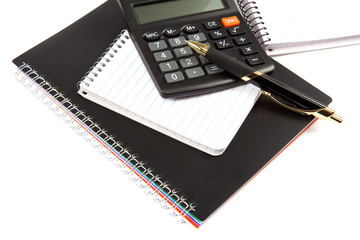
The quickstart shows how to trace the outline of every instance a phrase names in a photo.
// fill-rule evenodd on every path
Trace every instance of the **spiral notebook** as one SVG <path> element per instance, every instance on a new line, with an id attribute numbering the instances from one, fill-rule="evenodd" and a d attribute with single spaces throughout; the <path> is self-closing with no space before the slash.
<path id="1" fill-rule="evenodd" d="M 254 1 L 244 0 L 238 0 L 243 14 L 249 25 L 270 56 L 323 49 L 351 45 L 360 44 L 360 19 L 357 14 L 360 10 L 360 2 L 357 0 L 349 0 L 340 2 L 335 0 L 309 0 L 297 1 L 275 0 L 270 1 L 266 0 L 258 0 Z M 326 5 L 326 11 L 321 7 Z"/>
<path id="2" fill-rule="evenodd" d="M 161 97 L 138 53 L 133 42 L 128 36 L 128 32 L 124 31 L 113 43 L 79 84 L 79 93 L 84 97 L 123 115 L 198 149 L 215 156 L 223 154 L 253 106 L 260 95 L 260 89 L 254 85 L 248 84 L 225 90 L 208 94 L 180 99 L 165 99 Z"/>
<path id="3" fill-rule="evenodd" d="M 171 138 L 113 111 L 84 98 L 77 93 L 77 84 L 84 74 L 122 30 L 126 28 L 126 22 L 118 7 L 115 0 L 110 0 L 68 27 L 29 50 L 12 61 L 18 66 L 17 80 L 60 117 L 81 136 L 113 162 L 115 166 L 120 168 L 146 193 L 141 201 L 149 201 L 153 199 L 173 215 L 178 216 L 179 222 L 188 222 L 199 228 L 212 214 L 250 181 L 295 139 L 314 122 L 314 118 L 307 116 L 302 116 L 274 105 L 271 101 L 264 97 L 260 97 L 223 155 L 214 157 Z M 332 99 L 275 61 L 275 70 L 273 76 L 299 89 L 310 96 L 315 96 L 327 105 Z M 136 215 L 147 214 L 143 210 L 133 209 Z"/>

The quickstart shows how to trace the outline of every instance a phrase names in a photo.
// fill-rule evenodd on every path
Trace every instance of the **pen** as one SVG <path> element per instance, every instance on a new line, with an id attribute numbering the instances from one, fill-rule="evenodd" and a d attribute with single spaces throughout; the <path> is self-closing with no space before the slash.
<path id="1" fill-rule="evenodd" d="M 328 119 L 338 123 L 342 123 L 343 118 L 335 113 L 335 111 L 324 104 L 318 101 L 296 89 L 268 75 L 261 72 L 242 62 L 237 60 L 230 56 L 210 46 L 194 41 L 186 41 L 190 47 L 213 63 L 218 65 L 243 81 L 248 82 L 254 82 L 262 88 L 261 93 L 283 107 L 298 113 L 305 115 L 311 115 L 323 120 Z"/>

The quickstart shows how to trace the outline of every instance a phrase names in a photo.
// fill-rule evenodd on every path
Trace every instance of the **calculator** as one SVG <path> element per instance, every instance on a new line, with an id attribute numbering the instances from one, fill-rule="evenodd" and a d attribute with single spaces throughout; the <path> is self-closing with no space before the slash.
<path id="1" fill-rule="evenodd" d="M 264 73 L 272 72 L 274 65 L 261 46 L 241 15 L 237 4 L 232 0 L 117 0 L 127 20 L 129 33 L 146 67 L 160 94 L 164 98 L 174 98 L 191 96 L 220 90 L 244 84 L 219 66 L 209 61 L 204 57 L 197 54 L 187 45 L 186 40 L 191 40 L 200 42 L 216 48 Z"/>

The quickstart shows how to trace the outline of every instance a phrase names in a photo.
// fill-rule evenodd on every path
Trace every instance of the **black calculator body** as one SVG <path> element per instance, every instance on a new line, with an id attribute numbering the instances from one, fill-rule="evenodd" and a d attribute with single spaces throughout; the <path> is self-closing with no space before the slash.
<path id="1" fill-rule="evenodd" d="M 192 40 L 204 43 L 221 50 L 241 61 L 245 62 L 260 71 L 266 73 L 272 71 L 274 66 L 270 59 L 266 54 L 240 14 L 237 4 L 232 0 L 118 0 L 127 20 L 130 35 L 161 96 L 165 98 L 184 97 L 215 91 L 236 86 L 244 83 L 225 71 L 220 67 L 210 62 L 190 49 L 185 40 Z"/>

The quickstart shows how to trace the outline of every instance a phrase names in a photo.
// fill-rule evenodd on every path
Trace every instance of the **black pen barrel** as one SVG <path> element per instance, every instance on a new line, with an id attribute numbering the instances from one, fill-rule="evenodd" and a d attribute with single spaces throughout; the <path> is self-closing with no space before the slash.
<path id="1" fill-rule="evenodd" d="M 299 107 L 312 110 L 317 109 L 321 109 L 327 107 L 327 106 L 317 100 L 286 84 L 268 75 L 264 74 L 260 76 L 253 79 L 255 81 L 260 85 L 263 90 L 270 92 L 279 96 L 295 104 Z"/>
<path id="2" fill-rule="evenodd" d="M 215 49 L 215 48 L 211 47 L 207 52 L 205 57 L 210 61 L 217 64 L 218 65 L 223 68 L 228 72 L 229 72 L 239 78 L 241 78 L 250 74 L 254 72 L 254 69 L 248 65 L 221 51 Z"/>
<path id="3" fill-rule="evenodd" d="M 248 65 L 228 55 L 223 52 L 211 47 L 207 52 L 205 57 L 210 61 L 215 63 L 240 79 L 245 80 L 243 79 L 256 82 L 263 90 L 268 91 L 281 97 L 302 108 L 309 109 L 319 109 L 327 106 L 318 101 L 312 98 L 298 90 L 268 75 L 259 72 L 255 69 Z M 251 76 L 247 78 L 246 76 Z"/>

